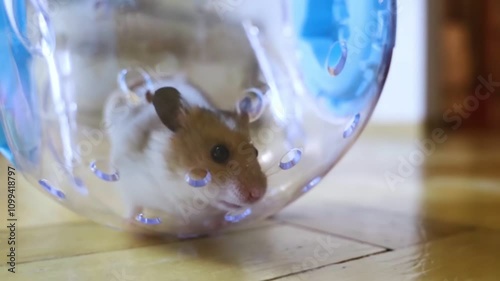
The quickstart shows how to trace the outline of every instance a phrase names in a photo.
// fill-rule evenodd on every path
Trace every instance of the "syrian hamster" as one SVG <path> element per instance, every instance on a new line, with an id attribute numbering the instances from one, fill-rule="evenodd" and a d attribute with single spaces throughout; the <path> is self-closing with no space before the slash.
<path id="1" fill-rule="evenodd" d="M 194 198 L 201 198 L 209 203 L 195 215 L 202 216 L 210 212 L 219 212 L 236 211 L 260 201 L 267 191 L 267 179 L 258 161 L 258 151 L 251 141 L 249 130 L 249 118 L 247 114 L 234 111 L 219 110 L 213 107 L 199 90 L 177 79 L 173 79 L 152 90 L 145 90 L 138 105 L 132 105 L 124 93 L 117 91 L 110 96 L 106 103 L 104 116 L 111 147 L 111 161 L 120 174 L 119 187 L 127 206 L 130 218 L 137 216 L 143 209 L 151 209 L 170 214 L 181 212 L 193 207 Z M 207 178 L 207 174 L 211 178 L 206 186 L 197 188 L 190 185 L 188 179 L 193 178 Z"/>

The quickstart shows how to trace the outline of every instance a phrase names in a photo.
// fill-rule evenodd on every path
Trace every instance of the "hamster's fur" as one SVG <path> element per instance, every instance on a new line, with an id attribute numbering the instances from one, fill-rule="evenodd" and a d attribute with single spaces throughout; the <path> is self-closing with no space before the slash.
<path id="1" fill-rule="evenodd" d="M 126 206 L 129 218 L 137 216 L 144 209 L 157 211 L 177 217 L 174 221 L 183 220 L 186 224 L 193 220 L 202 220 L 209 214 L 221 214 L 243 208 L 260 200 L 263 196 L 267 187 L 267 179 L 257 160 L 258 151 L 251 144 L 248 133 L 248 116 L 230 112 L 218 111 L 204 98 L 202 93 L 195 88 L 188 85 L 182 78 L 177 77 L 154 86 L 159 89 L 171 88 L 182 97 L 182 101 L 186 106 L 172 106 L 167 101 L 161 105 L 143 102 L 138 105 L 131 105 L 124 93 L 116 92 L 109 98 L 105 107 L 106 124 L 111 147 L 111 157 L 113 165 L 119 170 L 120 179 L 117 183 Z M 213 178 L 204 188 L 197 188 L 190 186 L 185 179 L 193 167 L 207 169 Z M 217 163 L 211 157 L 211 148 L 220 142 L 225 143 L 231 152 L 231 163 Z M 176 115 L 175 108 L 182 108 L 189 112 L 184 114 L 185 122 L 177 129 L 168 125 L 165 115 L 165 108 L 169 108 Z M 200 201 L 206 201 L 206 205 L 199 208 Z M 245 145 L 248 149 L 240 150 L 240 144 Z M 217 179 L 221 174 L 227 178 L 223 180 Z M 157 111 L 163 111 L 160 116 Z"/>
<path id="2" fill-rule="evenodd" d="M 109 98 L 105 107 L 105 117 L 111 148 L 111 158 L 119 173 L 123 198 L 126 205 L 130 207 L 129 216 L 137 215 L 138 208 L 146 208 L 158 210 L 168 213 L 178 213 L 181 204 L 191 204 L 190 199 L 194 197 L 194 190 L 188 186 L 184 179 L 184 175 L 175 175 L 170 173 L 163 156 L 170 147 L 168 143 L 173 133 L 162 124 L 153 105 L 145 103 L 134 106 L 130 105 L 124 92 L 115 92 Z M 210 105 L 195 88 L 187 86 L 179 79 L 174 79 L 169 82 L 164 83 L 160 86 L 172 86 L 178 88 L 192 105 L 213 109 Z"/>

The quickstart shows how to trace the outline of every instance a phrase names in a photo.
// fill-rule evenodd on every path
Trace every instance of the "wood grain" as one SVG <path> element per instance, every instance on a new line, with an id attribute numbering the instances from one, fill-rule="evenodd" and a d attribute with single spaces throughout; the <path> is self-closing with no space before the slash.
<path id="1" fill-rule="evenodd" d="M 332 204 L 327 201 L 313 200 L 305 200 L 300 203 L 301 207 L 295 206 L 281 213 L 276 218 L 287 222 L 322 231 L 336 234 L 340 236 L 391 249 L 397 249 L 451 235 L 470 229 L 470 227 L 452 224 L 410 215 L 397 213 L 373 208 L 369 208 L 355 205 L 337 204 Z"/>
<path id="2" fill-rule="evenodd" d="M 500 275 L 499 261 L 500 257 L 500 232 L 474 231 L 437 241 L 370 257 L 363 259 L 330 266 L 313 271 L 280 279 L 293 281 L 300 280 L 314 281 L 319 280 L 340 280 L 344 281 L 355 280 L 386 281 L 474 281 L 496 281 Z"/>
<path id="3" fill-rule="evenodd" d="M 79 222 L 77 223 L 65 223 L 46 227 L 22 228 L 16 231 L 17 249 L 19 253 L 17 260 L 18 264 L 42 260 L 59 259 L 67 257 L 114 251 L 184 241 L 171 236 L 157 237 L 150 237 L 142 235 L 135 235 L 116 230 L 91 222 Z M 241 226 L 229 230 L 225 233 L 231 233 L 241 231 L 246 231 L 276 224 L 276 222 L 268 220 L 264 220 L 248 225 Z M 6 241 L 9 233 L 3 230 L 0 233 L 0 241 Z"/>
<path id="4" fill-rule="evenodd" d="M 499 135 L 483 133 L 479 136 L 461 131 L 451 134 L 429 154 L 421 164 L 412 166 L 414 171 L 393 187 L 383 175 L 389 171 L 397 173 L 402 158 L 407 158 L 418 149 L 414 142 L 425 140 L 417 128 L 381 127 L 369 127 L 345 158 L 315 187 L 301 198 L 267 221 L 211 237 L 182 241 L 171 239 L 163 240 L 134 236 L 92 223 L 60 206 L 21 177 L 17 178 L 17 216 L 19 220 L 16 275 L 9 273 L 5 259 L 0 258 L 0 280 L 107 281 L 256 280 L 336 280 L 455 281 L 498 280 L 500 251 L 500 176 L 496 167 L 500 167 Z M 0 257 L 6 257 L 6 229 L 0 229 Z M 6 163 L 4 159 L 0 163 L 0 180 L 6 177 Z M 1 188 L 0 200 L 6 200 L 6 190 Z M 7 220 L 6 211 L 0 211 L 0 219 Z"/>
<path id="5" fill-rule="evenodd" d="M 67 280 L 78 281 L 83 280 L 108 281 L 115 275 L 122 276 L 118 280 L 175 280 L 264 280 L 345 260 L 384 251 L 383 249 L 330 236 L 283 225 L 229 234 L 209 239 L 200 239 L 185 243 L 175 243 L 101 253 L 28 263 L 20 266 L 16 275 L 16 280 Z M 6 280 L 11 276 L 4 267 L 0 267 L 0 280 Z"/>

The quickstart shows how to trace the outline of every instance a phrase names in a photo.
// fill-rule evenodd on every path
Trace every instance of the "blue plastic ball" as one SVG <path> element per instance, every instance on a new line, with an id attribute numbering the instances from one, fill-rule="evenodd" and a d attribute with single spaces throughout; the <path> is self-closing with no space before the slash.
<path id="1" fill-rule="evenodd" d="M 189 237 L 212 233 L 265 218 L 278 212 L 318 184 L 353 144 L 369 120 L 382 91 L 391 61 L 396 25 L 396 0 L 297 0 L 293 1 L 235 0 L 191 1 L 182 0 L 78 1 L 48 1 L 4 1 L 0 10 L 0 58 L 3 64 L 0 70 L 1 152 L 35 186 L 64 206 L 99 223 L 126 230 Z"/>

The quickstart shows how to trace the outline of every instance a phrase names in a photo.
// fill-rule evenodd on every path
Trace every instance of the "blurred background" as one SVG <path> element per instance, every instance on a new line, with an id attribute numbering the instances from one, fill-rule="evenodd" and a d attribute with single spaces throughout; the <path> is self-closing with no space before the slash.
<path id="1" fill-rule="evenodd" d="M 480 76 L 487 80 L 500 81 L 500 1 L 492 0 L 430 0 L 426 1 L 408 0 L 398 0 L 398 25 L 396 47 L 390 73 L 383 94 L 372 119 L 373 123 L 424 124 L 427 132 L 437 127 L 457 127 L 460 121 L 461 129 L 482 129 L 491 130 L 499 128 L 500 114 L 498 110 L 500 106 L 499 91 L 494 92 L 484 100 L 474 99 L 476 89 L 481 83 Z M 459 106 L 464 108 L 465 112 L 461 113 Z M 483 91 L 488 87 L 484 86 Z"/>

